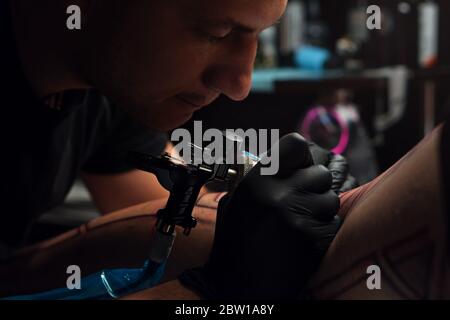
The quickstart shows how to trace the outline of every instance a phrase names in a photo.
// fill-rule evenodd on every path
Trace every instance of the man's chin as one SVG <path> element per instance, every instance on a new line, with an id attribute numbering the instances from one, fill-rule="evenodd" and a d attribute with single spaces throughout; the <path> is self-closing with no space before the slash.
<path id="1" fill-rule="evenodd" d="M 156 118 L 157 117 L 147 117 L 143 120 L 142 118 L 141 120 L 144 124 L 146 126 L 154 130 L 163 132 L 167 132 L 177 128 L 183 125 L 189 121 L 192 117 L 194 113 L 185 113 L 187 114 L 168 115 Z"/>
<path id="2" fill-rule="evenodd" d="M 134 119 L 150 129 L 163 132 L 168 132 L 181 126 L 188 122 L 192 117 L 195 110 L 184 104 L 180 103 L 173 99 L 169 99 L 164 102 L 156 104 L 147 104 L 142 108 L 142 104 L 137 108 L 128 109 L 129 113 Z"/>

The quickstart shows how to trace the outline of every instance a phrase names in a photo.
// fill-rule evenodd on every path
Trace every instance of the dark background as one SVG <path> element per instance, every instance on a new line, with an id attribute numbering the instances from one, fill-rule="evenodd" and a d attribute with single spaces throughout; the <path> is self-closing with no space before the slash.
<path id="1" fill-rule="evenodd" d="M 380 170 L 383 171 L 393 164 L 423 138 L 423 104 L 424 94 L 423 89 L 424 81 L 431 79 L 436 83 L 436 123 L 442 120 L 450 106 L 450 44 L 447 33 L 450 29 L 450 20 L 446 17 L 450 9 L 450 1 L 446 0 L 435 1 L 440 5 L 439 40 L 439 61 L 432 69 L 424 70 L 418 66 L 418 23 L 417 4 L 421 1 L 407 1 L 379 0 L 368 3 L 379 5 L 384 15 L 389 17 L 394 25 L 388 30 L 370 30 L 370 39 L 366 44 L 362 53 L 365 68 L 374 68 L 398 65 L 406 65 L 413 74 L 408 85 L 408 99 L 406 115 L 395 126 L 385 132 L 383 142 L 375 143 L 376 155 Z M 307 109 L 321 96 L 331 88 L 329 83 L 319 81 L 314 83 L 309 83 L 306 89 L 304 83 L 280 83 L 274 93 L 260 93 L 254 92 L 243 102 L 233 102 L 223 97 L 211 106 L 197 113 L 193 120 L 203 120 L 203 127 L 230 128 L 278 128 L 284 134 L 297 129 L 297 125 Z M 373 125 L 373 116 L 377 99 L 385 99 L 385 83 L 366 83 L 362 80 L 352 84 L 342 86 L 352 90 L 354 103 L 358 106 L 364 124 L 371 138 L 375 136 Z M 321 0 L 321 18 L 330 27 L 326 44 L 332 50 L 337 39 L 346 33 L 348 11 L 359 2 L 352 0 Z M 407 14 L 401 14 L 398 9 L 399 2 L 408 2 L 411 6 L 411 11 Z M 335 83 L 331 87 L 339 88 L 341 84 Z M 192 128 L 192 121 L 185 126 Z"/>

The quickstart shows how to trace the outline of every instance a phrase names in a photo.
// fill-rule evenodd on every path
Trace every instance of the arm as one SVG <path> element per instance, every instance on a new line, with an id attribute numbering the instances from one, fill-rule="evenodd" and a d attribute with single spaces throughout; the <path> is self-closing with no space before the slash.
<path id="1" fill-rule="evenodd" d="M 122 300 L 201 300 L 201 297 L 192 291 L 182 285 L 178 280 L 174 280 L 160 285 L 156 287 L 134 294 L 128 296 L 123 298 Z"/>
<path id="2" fill-rule="evenodd" d="M 109 213 L 138 204 L 158 199 L 167 198 L 170 193 L 160 185 L 155 175 L 150 173 L 138 170 L 133 170 L 128 172 L 117 174 L 102 174 L 82 173 L 81 178 L 89 191 L 94 202 L 102 214 Z M 172 144 L 168 143 L 164 152 L 172 153 L 174 149 Z"/>
<path id="3" fill-rule="evenodd" d="M 133 170 L 119 174 L 99 174 L 83 173 L 81 177 L 90 193 L 95 204 L 102 214 L 106 214 L 142 203 L 159 199 L 167 199 L 170 193 L 160 185 L 155 175 L 141 170 Z M 164 151 L 172 155 L 176 152 L 172 144 L 168 143 Z M 206 193 L 208 189 L 202 188 L 199 197 Z"/>
<path id="4" fill-rule="evenodd" d="M 441 299 L 450 297 L 450 269 L 447 253 L 447 217 L 445 213 L 442 194 L 441 167 L 439 156 L 440 129 L 439 128 L 393 167 L 371 183 L 342 195 L 340 215 L 345 219 L 343 226 L 324 258 L 320 267 L 310 283 L 310 291 L 316 299 Z M 196 294 L 184 287 L 177 280 L 127 297 L 125 299 L 197 299 Z M 378 265 L 381 270 L 381 290 L 368 290 L 366 282 L 368 278 L 367 269 L 369 265 Z"/>
<path id="5" fill-rule="evenodd" d="M 443 211 L 441 177 L 438 146 L 440 130 L 438 129 L 392 168 L 373 182 L 358 189 L 345 194 L 341 198 L 342 207 L 340 213 L 346 219 L 309 287 L 317 299 L 413 298 L 422 297 L 427 298 L 450 297 L 450 276 L 448 259 L 446 255 L 446 217 Z M 127 210 L 129 215 L 120 212 L 104 217 L 80 229 L 78 237 L 72 233 L 72 241 L 60 239 L 41 244 L 41 248 L 33 248 L 18 255 L 18 263 L 10 266 L 16 272 L 26 266 L 23 273 L 35 281 L 42 279 L 53 279 L 57 274 L 61 274 L 61 283 L 65 282 L 64 265 L 59 265 L 54 261 L 70 261 L 79 253 L 86 258 L 86 253 L 82 254 L 87 243 L 98 243 L 88 252 L 93 256 L 86 269 L 94 262 L 93 270 L 117 264 L 117 251 L 122 259 L 119 266 L 125 261 L 142 261 L 148 249 L 149 230 L 155 220 L 141 213 L 154 212 L 158 206 L 141 205 Z M 190 237 L 178 240 L 171 259 L 172 267 L 168 266 L 168 271 L 173 275 L 165 280 L 173 280 L 180 270 L 200 265 L 206 261 L 214 234 L 214 210 L 197 208 L 195 213 L 203 215 L 209 223 L 200 225 Z M 129 297 L 133 299 L 196 299 L 195 294 L 181 285 L 177 280 Z M 369 291 L 366 286 L 367 275 L 366 268 L 374 263 L 381 267 L 382 290 Z M 186 252 L 195 252 L 196 256 L 187 261 Z M 134 250 L 129 250 L 130 243 L 141 244 L 139 248 L 134 245 Z M 7 272 L 3 278 L 6 282 L 12 278 Z M 15 282 L 10 290 L 20 290 Z M 135 231 L 130 233 L 122 232 L 131 228 Z M 416 270 L 429 278 L 420 277 Z M 97 259 L 100 251 L 104 259 Z M 37 267 L 33 272 L 28 268 Z M 425 256 L 421 253 L 433 253 Z M 31 281 L 24 288 L 29 288 Z"/>
<path id="6" fill-rule="evenodd" d="M 89 191 L 98 209 L 104 214 L 116 211 L 123 208 L 130 207 L 134 205 L 158 199 L 167 198 L 169 194 L 159 183 L 153 174 L 138 170 L 134 170 L 129 172 L 112 175 L 98 175 L 83 173 L 82 179 Z"/>
<path id="7" fill-rule="evenodd" d="M 447 253 L 447 216 L 444 209 L 442 185 L 442 166 L 439 155 L 441 128 L 438 128 L 393 167 L 373 182 L 356 190 L 349 192 L 341 197 L 341 216 L 345 217 L 345 222 L 328 251 L 319 270 L 310 285 L 313 295 L 319 299 L 441 299 L 450 297 L 450 271 Z M 381 270 L 381 290 L 369 290 L 366 283 L 369 276 L 366 268 L 371 265 L 378 265 Z"/>
<path id="8" fill-rule="evenodd" d="M 29 247 L 15 251 L 8 262 L 0 265 L 0 297 L 36 293 L 66 286 L 67 275 L 66 270 L 68 266 L 75 264 L 81 268 L 83 277 L 103 269 L 130 267 L 140 267 L 147 257 L 150 248 L 156 220 L 154 213 L 165 206 L 165 199 L 160 199 L 130 207 L 98 218 L 84 225 L 56 237 Z M 194 215 L 199 221 L 198 225 L 189 237 L 184 236 L 180 229 L 167 265 L 164 281 L 170 281 L 176 278 L 182 271 L 205 263 L 210 251 L 214 233 L 215 211 L 217 194 L 207 194 L 199 199 L 198 205 L 194 210 Z"/>

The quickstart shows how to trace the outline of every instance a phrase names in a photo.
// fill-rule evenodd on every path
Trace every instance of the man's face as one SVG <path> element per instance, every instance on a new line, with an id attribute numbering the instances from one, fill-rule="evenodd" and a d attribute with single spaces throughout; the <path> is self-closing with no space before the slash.
<path id="1" fill-rule="evenodd" d="M 100 1 L 101 5 L 93 5 L 88 25 L 92 30 L 86 56 L 89 63 L 84 72 L 89 84 L 101 90 L 113 101 L 129 111 L 139 119 L 152 128 L 162 130 L 169 130 L 177 127 L 189 120 L 194 112 L 214 101 L 221 93 L 234 100 L 242 100 L 248 95 L 251 85 L 251 76 L 257 48 L 258 34 L 262 31 L 278 21 L 285 9 L 287 0 L 127 0 L 115 1 Z"/>

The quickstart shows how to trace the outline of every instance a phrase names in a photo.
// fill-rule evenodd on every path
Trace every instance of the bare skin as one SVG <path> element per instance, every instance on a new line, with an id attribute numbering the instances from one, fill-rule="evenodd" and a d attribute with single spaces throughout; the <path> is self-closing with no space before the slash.
<path id="1" fill-rule="evenodd" d="M 38 95 L 42 97 L 53 93 L 76 88 L 96 88 L 102 92 L 112 101 L 125 108 L 151 128 L 165 131 L 183 124 L 192 116 L 193 112 L 208 105 L 222 94 L 234 100 L 243 100 L 250 91 L 253 66 L 256 54 L 258 34 L 276 22 L 284 12 L 287 0 L 201 0 L 197 1 L 183 0 L 130 1 L 124 0 L 44 0 L 37 2 L 18 0 L 11 1 L 18 45 L 26 75 Z M 70 5 L 79 5 L 82 13 L 82 30 L 72 32 L 66 28 L 66 8 Z"/>
<path id="2" fill-rule="evenodd" d="M 450 298 L 450 267 L 447 252 L 446 234 L 447 217 L 444 211 L 438 154 L 439 128 L 388 171 L 371 183 L 341 196 L 342 205 L 340 215 L 346 220 L 326 255 L 320 268 L 310 283 L 311 293 L 318 299 L 435 299 Z M 56 274 L 60 274 L 59 282 L 53 283 L 53 287 L 65 281 L 64 266 L 75 258 L 77 263 L 86 263 L 86 270 L 127 265 L 139 265 L 143 260 L 148 249 L 154 218 L 149 214 L 165 204 L 160 201 L 140 205 L 126 210 L 126 218 L 119 212 L 89 224 L 89 230 L 72 242 L 62 239 L 55 239 L 17 253 L 17 261 L 0 271 L 0 277 L 11 280 L 11 270 L 22 270 L 24 275 L 40 280 L 32 275 L 36 272 L 50 271 L 52 275 L 47 278 L 57 280 Z M 180 236 L 174 250 L 164 284 L 129 296 L 124 299 L 201 299 L 196 294 L 173 279 L 186 268 L 198 266 L 206 262 L 214 235 L 215 208 L 218 200 L 217 195 L 206 194 L 199 204 L 196 213 L 201 222 L 198 228 L 187 238 Z M 368 265 L 380 265 L 382 280 L 382 290 L 368 290 L 366 285 Z M 35 291 L 51 284 L 37 281 Z M 96 239 L 97 246 L 93 247 L 91 241 Z M 89 259 L 89 254 L 96 256 L 95 260 Z M 15 281 L 14 290 L 20 288 Z M 22 290 L 30 288 L 24 285 Z M 90 249 L 84 253 L 85 247 Z"/>
<path id="3" fill-rule="evenodd" d="M 36 293 L 66 286 L 67 275 L 66 270 L 69 265 L 78 265 L 82 271 L 83 277 L 103 269 L 130 267 L 141 267 L 146 259 L 151 245 L 156 221 L 155 214 L 159 209 L 165 207 L 166 199 L 161 199 L 124 209 L 96 219 L 87 224 L 44 242 L 16 251 L 10 261 L 0 265 L 0 297 Z M 220 194 L 206 194 L 198 200 L 198 204 L 194 211 L 194 215 L 199 221 L 198 225 L 189 237 L 184 236 L 180 229 L 169 260 L 166 269 L 164 281 L 173 280 L 185 269 L 205 262 L 210 250 L 214 234 L 215 214 Z"/>
<path id="4" fill-rule="evenodd" d="M 358 189 L 345 194 L 341 198 L 342 206 L 340 214 L 346 221 L 328 251 L 319 269 L 310 284 L 310 290 L 315 299 L 450 299 L 450 263 L 448 255 L 447 230 L 447 216 L 444 209 L 439 152 L 440 129 L 437 129 L 392 168 L 373 182 Z M 187 299 L 198 299 L 202 298 L 176 281 L 125 297 L 130 300 Z M 369 290 L 367 286 L 367 268 L 371 265 L 378 265 L 381 270 L 381 290 Z"/>
<path id="5" fill-rule="evenodd" d="M 277 21 L 284 11 L 287 0 L 256 0 L 234 1 L 204 0 L 200 1 L 180 0 L 133 1 L 123 0 L 7 0 L 10 4 L 15 39 L 23 71 L 36 96 L 50 102 L 56 100 L 51 98 L 67 90 L 78 89 L 96 89 L 105 95 L 111 103 L 117 104 L 151 129 L 164 132 L 177 127 L 189 120 L 195 111 L 207 106 L 222 94 L 233 100 L 242 100 L 249 94 L 258 35 L 261 31 Z M 104 214 L 168 195 L 151 174 L 135 170 L 117 175 L 102 175 L 79 172 L 99 210 Z M 66 27 L 67 7 L 77 5 L 81 10 L 81 30 L 72 31 Z"/>
<path id="6" fill-rule="evenodd" d="M 121 106 L 127 106 L 129 112 L 154 129 L 167 130 L 182 124 L 190 118 L 193 112 L 209 104 L 222 93 L 234 100 L 243 100 L 249 93 L 258 33 L 278 20 L 285 8 L 286 0 L 247 0 L 153 1 L 137 0 L 132 2 L 123 0 L 103 1 L 57 1 L 45 0 L 30 4 L 29 0 L 12 1 L 17 40 L 25 72 L 37 94 L 42 97 L 65 90 L 79 88 L 97 88 Z M 449 297 L 448 259 L 443 255 L 445 249 L 442 206 L 439 196 L 438 167 L 435 134 L 404 160 L 397 170 L 391 171 L 378 187 L 364 193 L 364 200 L 350 210 L 345 224 L 329 251 L 310 287 L 317 298 L 416 298 L 422 296 L 432 298 Z M 53 257 L 39 254 L 33 247 L 17 254 L 23 267 L 41 266 L 33 270 L 42 278 L 52 258 L 63 256 L 62 265 L 91 251 L 105 254 L 102 259 L 95 260 L 97 269 L 115 256 L 120 248 L 126 254 L 129 234 L 135 235 L 137 256 L 127 257 L 136 264 L 144 255 L 149 242 L 142 241 L 138 228 L 143 232 L 154 222 L 151 217 L 145 217 L 147 223 L 135 225 L 131 224 L 112 232 L 92 234 L 91 242 L 66 242 L 67 246 Z M 431 257 L 416 262 L 421 270 L 426 265 L 432 269 L 428 289 L 423 292 L 414 279 L 403 280 L 394 266 L 408 251 L 414 253 L 431 246 L 435 249 Z M 382 291 L 370 292 L 363 288 L 366 262 L 378 262 L 389 279 Z M 143 298 L 195 297 L 192 292 L 173 282 L 143 293 Z M 83 30 L 77 33 L 65 30 L 65 9 L 70 4 L 78 4 L 86 14 Z M 183 267 L 198 265 L 206 260 L 213 227 L 205 224 L 205 238 L 199 242 L 207 245 Z M 93 241 L 101 239 L 114 239 L 123 247 L 113 247 L 110 242 Z M 414 180 L 424 172 L 428 172 L 421 181 Z M 406 242 L 413 242 L 413 248 L 402 246 Z M 97 251 L 92 249 L 91 243 L 98 244 Z M 8 273 L 3 273 L 5 282 L 9 280 Z M 31 270 L 24 268 L 20 276 Z"/>
<path id="7" fill-rule="evenodd" d="M 71 89 L 96 89 L 150 128 L 159 131 L 169 131 L 187 122 L 195 111 L 207 106 L 222 94 L 233 100 L 243 100 L 249 94 L 258 36 L 262 30 L 277 22 L 285 9 L 287 0 L 168 0 L 42 0 L 38 1 L 20 0 L 9 0 L 12 8 L 12 17 L 17 45 L 24 73 L 37 96 L 43 98 Z M 100 175 L 83 173 L 82 177 L 100 211 L 106 213 L 168 195 L 151 174 L 136 170 L 118 175 Z M 81 10 L 81 30 L 74 31 L 66 29 L 66 10 L 69 5 L 78 5 Z"/>
<path id="8" fill-rule="evenodd" d="M 317 299 L 450 299 L 450 269 L 447 238 L 447 216 L 443 202 L 442 167 L 439 147 L 441 127 L 427 137 L 414 149 L 394 166 L 369 186 L 363 187 L 348 194 L 341 212 L 345 217 L 345 223 L 329 249 L 316 276 L 311 283 L 311 289 Z M 368 278 L 367 269 L 369 265 L 378 265 L 381 270 L 381 290 L 368 290 L 366 282 Z"/>

